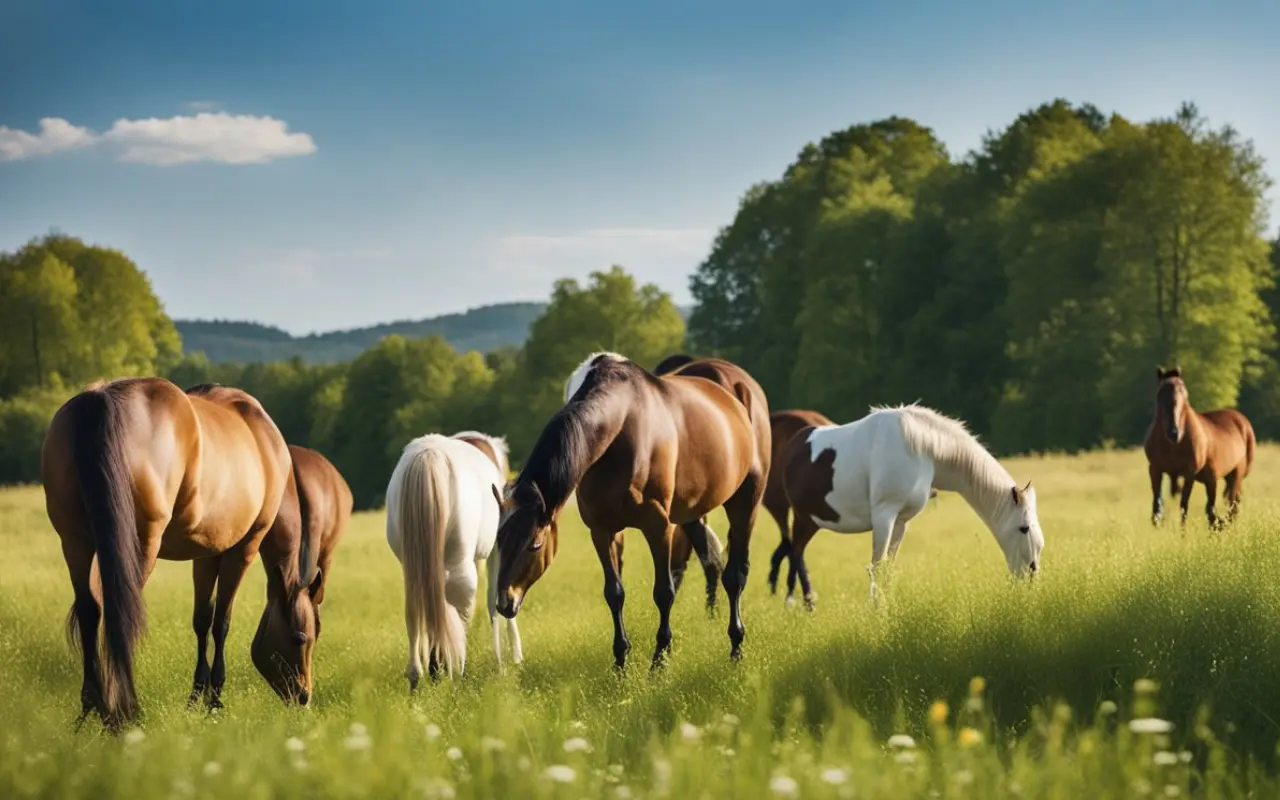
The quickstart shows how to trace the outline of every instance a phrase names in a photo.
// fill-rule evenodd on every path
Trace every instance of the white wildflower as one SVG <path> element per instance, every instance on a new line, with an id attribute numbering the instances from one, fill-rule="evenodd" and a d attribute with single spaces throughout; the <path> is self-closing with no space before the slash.
<path id="1" fill-rule="evenodd" d="M 480 741 L 480 746 L 482 751 L 488 753 L 495 753 L 504 751 L 506 748 L 506 743 L 501 739 L 489 736 L 483 736 Z"/>
<path id="2" fill-rule="evenodd" d="M 963 786 L 967 786 L 973 783 L 974 779 L 974 774 L 968 770 L 962 770 L 955 773 L 952 777 L 953 781 L 958 785 Z"/>
<path id="3" fill-rule="evenodd" d="M 462 759 L 463 755 L 461 749 L 455 746 L 452 746 L 447 749 L 445 754 L 448 759 L 452 761 L 457 761 Z"/>
<path id="4" fill-rule="evenodd" d="M 436 723 L 427 723 L 425 726 L 425 733 L 428 741 L 436 741 L 442 734 L 442 730 Z"/>
<path id="5" fill-rule="evenodd" d="M 1153 756 L 1153 761 L 1156 765 L 1163 766 L 1175 766 L 1178 762 L 1178 758 L 1175 753 L 1167 751 L 1158 751 Z"/>
<path id="6" fill-rule="evenodd" d="M 305 757 L 301 755 L 294 755 L 291 760 L 291 765 L 295 771 L 306 771 L 309 767 L 309 763 Z"/>
<path id="7" fill-rule="evenodd" d="M 832 785 L 839 785 L 845 783 L 848 779 L 848 774 L 846 770 L 836 767 L 824 768 L 820 775 L 821 780 L 825 783 Z"/>
<path id="8" fill-rule="evenodd" d="M 775 795 L 786 797 L 793 797 L 797 796 L 799 789 L 797 782 L 792 778 L 786 775 L 774 775 L 770 781 L 770 788 Z"/>
<path id="9" fill-rule="evenodd" d="M 908 749 L 912 749 L 916 747 L 916 743 L 911 736 L 904 734 L 895 734 L 889 738 L 888 743 L 889 747 Z"/>
<path id="10" fill-rule="evenodd" d="M 203 771 L 205 775 L 211 777 L 219 775 L 222 771 L 221 765 L 218 762 L 212 761 L 204 763 Z"/>
<path id="11" fill-rule="evenodd" d="M 694 725 L 686 722 L 680 724 L 680 732 L 681 736 L 685 741 L 692 742 L 698 741 L 701 737 L 702 733 L 701 729 Z"/>
<path id="12" fill-rule="evenodd" d="M 132 728 L 126 732 L 123 738 L 125 743 L 130 745 L 137 744 L 145 740 L 146 736 L 145 732 L 138 728 Z"/>
<path id="13" fill-rule="evenodd" d="M 571 783 L 575 781 L 577 776 L 576 771 L 571 766 L 560 764 L 556 764 L 547 767 L 543 774 L 550 780 L 559 783 Z"/>
<path id="14" fill-rule="evenodd" d="M 1106 700 L 1099 704 L 1099 713 L 1105 716 L 1108 716 L 1114 714 L 1118 711 L 1118 706 L 1114 701 Z"/>
<path id="15" fill-rule="evenodd" d="M 456 797 L 456 791 L 452 784 L 442 779 L 436 779 L 428 783 L 425 789 L 426 796 L 432 800 L 451 800 Z"/>
<path id="16" fill-rule="evenodd" d="M 1185 764 L 1191 762 L 1193 757 L 1191 752 L 1186 750 L 1178 752 L 1178 760 Z"/>
<path id="17" fill-rule="evenodd" d="M 1135 681 L 1134 686 L 1135 693 L 1140 694 L 1154 694 L 1158 689 L 1158 685 L 1154 680 L 1143 678 Z"/>
<path id="18" fill-rule="evenodd" d="M 730 713 L 727 713 L 722 716 L 722 722 L 727 725 L 735 727 L 739 725 L 740 721 L 738 717 Z"/>
<path id="19" fill-rule="evenodd" d="M 615 796 L 621 800 L 629 800 L 634 796 L 632 790 L 626 785 L 618 785 L 614 791 Z"/>
<path id="20" fill-rule="evenodd" d="M 354 751 L 362 751 L 370 749 L 372 744 L 371 739 L 367 733 L 358 733 L 352 732 L 344 741 L 344 747 L 349 750 Z"/>
<path id="21" fill-rule="evenodd" d="M 907 765 L 916 763 L 917 760 L 917 756 L 915 752 L 905 750 L 895 755 L 895 762 L 901 764 Z"/>
<path id="22" fill-rule="evenodd" d="M 582 732 L 586 730 L 586 726 L 585 723 L 579 720 L 573 720 L 570 724 L 570 729 L 576 732 Z"/>
<path id="23" fill-rule="evenodd" d="M 285 746 L 286 750 L 296 753 L 300 753 L 305 751 L 306 745 L 304 741 L 297 737 L 291 737 L 285 740 Z"/>
<path id="24" fill-rule="evenodd" d="M 591 752 L 592 748 L 589 742 L 584 737 L 574 737 L 564 741 L 563 745 L 563 749 L 565 753 L 587 752 Z"/>
<path id="25" fill-rule="evenodd" d="M 1174 727 L 1173 723 L 1159 718 L 1147 717 L 1149 718 L 1142 718 L 1134 719 L 1129 722 L 1129 728 L 1131 732 L 1138 734 L 1160 734 L 1169 733 Z"/>
<path id="26" fill-rule="evenodd" d="M 521 755 L 517 760 L 517 767 L 522 771 L 526 772 L 530 770 L 532 766 L 531 760 L 526 756 Z"/>
<path id="27" fill-rule="evenodd" d="M 1181 792 L 1180 786 L 1169 784 L 1164 787 L 1164 793 L 1166 797 L 1173 798 L 1180 796 Z"/>

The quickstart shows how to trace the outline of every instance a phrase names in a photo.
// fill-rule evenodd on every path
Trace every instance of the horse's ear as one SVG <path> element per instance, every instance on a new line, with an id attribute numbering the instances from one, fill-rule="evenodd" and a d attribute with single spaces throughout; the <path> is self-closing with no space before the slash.
<path id="1" fill-rule="evenodd" d="M 1176 365 L 1167 373 L 1168 377 L 1175 377 L 1182 378 L 1182 369 L 1180 365 Z"/>
<path id="2" fill-rule="evenodd" d="M 1161 366 L 1157 366 L 1157 381 L 1163 381 L 1167 376 L 1166 370 Z"/>
<path id="3" fill-rule="evenodd" d="M 320 590 L 322 585 L 322 570 L 318 567 L 307 588 L 309 594 L 312 598 L 316 597 Z"/>
<path id="4" fill-rule="evenodd" d="M 1022 501 L 1022 491 L 1015 485 L 1011 488 L 1012 496 L 1013 500 L 1016 505 L 1021 505 Z"/>

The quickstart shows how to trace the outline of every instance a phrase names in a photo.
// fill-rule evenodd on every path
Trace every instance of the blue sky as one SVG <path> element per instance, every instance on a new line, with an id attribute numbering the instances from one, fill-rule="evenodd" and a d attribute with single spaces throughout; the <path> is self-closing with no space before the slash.
<path id="1" fill-rule="evenodd" d="M 619 263 L 688 303 L 688 277 L 750 183 L 778 176 L 802 145 L 844 125 L 900 113 L 932 127 L 960 155 L 1025 109 L 1060 96 L 1140 119 L 1171 114 L 1182 100 L 1194 100 L 1216 125 L 1228 121 L 1253 140 L 1280 178 L 1280 104 L 1274 99 L 1280 52 L 1267 37 L 1280 28 L 1280 5 L 1260 2 L 1077 1 L 1059 8 L 1028 2 L 651 2 L 646 4 L 350 2 L 199 3 L 9 0 L 0 7 L 0 249 L 11 249 L 51 227 L 126 251 L 146 271 L 172 316 L 256 319 L 299 333 L 439 314 L 496 301 L 545 298 L 554 280 Z"/>

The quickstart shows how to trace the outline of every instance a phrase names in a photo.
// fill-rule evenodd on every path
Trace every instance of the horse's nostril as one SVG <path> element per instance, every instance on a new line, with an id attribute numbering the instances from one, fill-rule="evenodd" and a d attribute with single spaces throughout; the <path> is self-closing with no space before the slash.
<path id="1" fill-rule="evenodd" d="M 304 706 L 308 705 L 310 697 L 308 690 L 301 690 L 298 695 L 298 701 L 300 705 Z"/>

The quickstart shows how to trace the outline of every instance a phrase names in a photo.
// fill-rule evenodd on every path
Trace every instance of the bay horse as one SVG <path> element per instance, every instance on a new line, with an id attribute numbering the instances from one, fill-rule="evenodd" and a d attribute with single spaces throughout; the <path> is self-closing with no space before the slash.
<path id="1" fill-rule="evenodd" d="M 514 619 L 531 586 L 550 568 L 558 545 L 557 519 L 570 494 L 576 492 L 578 509 L 590 532 L 604 575 L 604 596 L 614 620 L 614 667 L 624 669 L 630 645 L 623 623 L 622 530 L 639 528 L 649 545 L 654 563 L 653 599 L 660 616 L 652 667 L 664 664 L 671 647 L 670 613 L 675 593 L 670 557 L 677 525 L 706 539 L 702 520 L 713 508 L 724 507 L 729 521 L 729 555 L 722 577 L 730 608 L 729 633 L 732 659 L 740 659 L 745 632 L 739 601 L 747 577 L 749 540 L 770 465 L 767 399 L 756 381 L 738 366 L 718 359 L 700 360 L 661 378 L 615 352 L 589 355 L 570 378 L 570 400 L 547 423 L 509 491 L 499 532 L 498 613 Z"/>
<path id="2" fill-rule="evenodd" d="M 387 486 L 386 536 L 390 548 L 402 565 L 405 593 L 405 617 L 409 646 L 408 678 L 411 692 L 417 690 L 425 661 L 430 679 L 438 681 L 442 665 L 451 677 L 465 671 L 467 636 L 478 586 L 478 562 L 486 561 L 489 615 L 493 631 L 493 647 L 500 668 L 502 663 L 500 624 L 496 612 L 496 537 L 508 467 L 507 443 L 501 439 L 469 430 L 449 436 L 428 433 L 407 443 Z M 515 620 L 508 621 L 513 663 L 522 662 L 522 646 Z"/>
<path id="3" fill-rule="evenodd" d="M 204 634 L 197 629 L 201 649 L 193 689 L 216 708 L 225 674 L 224 650 L 232 605 L 240 583 L 278 511 L 289 480 L 291 461 L 285 439 L 257 399 L 240 389 L 205 383 L 184 391 L 168 380 L 151 376 L 94 383 L 64 403 L 54 415 L 43 442 L 41 472 L 48 516 L 60 538 L 75 597 L 67 627 L 83 654 L 82 712 L 77 725 L 95 710 L 110 731 L 133 721 L 140 715 L 133 674 L 133 649 L 146 624 L 142 590 L 158 560 L 196 560 L 196 619 L 201 620 L 216 578 L 217 604 L 210 619 L 216 652 L 212 672 L 204 670 Z M 216 569 L 198 561 L 215 558 Z"/>
<path id="4" fill-rule="evenodd" d="M 345 531 L 353 509 L 353 493 L 336 467 L 318 451 L 296 445 L 289 445 L 293 471 L 279 511 L 259 550 L 267 581 L 267 600 L 251 648 L 252 662 L 273 690 L 286 702 L 295 701 L 306 707 L 313 695 L 312 656 L 321 631 L 319 608 L 323 601 L 334 552 Z M 209 629 L 207 621 L 213 610 L 206 607 L 195 625 L 197 631 Z"/>
<path id="5" fill-rule="evenodd" d="M 820 528 L 846 533 L 873 532 L 872 558 L 868 567 L 873 601 L 876 597 L 875 570 L 884 558 L 892 559 L 901 545 L 908 523 L 924 509 L 933 489 L 958 492 L 988 527 L 1002 549 L 1011 574 L 1037 573 L 1044 540 L 1038 519 L 1036 493 L 1030 482 L 1021 490 L 1003 467 L 961 423 L 924 406 L 912 404 L 895 408 L 873 408 L 867 416 L 848 424 L 805 427 L 790 440 L 783 469 L 785 489 L 795 511 L 791 560 L 803 590 L 806 607 L 812 611 L 815 602 L 804 557 L 806 545 Z M 788 597 L 794 592 L 794 581 L 789 578 Z"/>
<path id="6" fill-rule="evenodd" d="M 1171 369 L 1157 368 L 1157 388 L 1153 420 L 1148 429 L 1144 444 L 1153 495 L 1152 522 L 1156 526 L 1163 518 L 1162 481 L 1165 474 L 1170 476 L 1171 493 L 1178 491 L 1178 482 L 1181 477 L 1180 504 L 1181 522 L 1185 525 L 1193 484 L 1198 481 L 1205 486 L 1207 497 L 1205 512 L 1210 528 L 1221 528 L 1223 523 L 1216 513 L 1216 499 L 1219 481 L 1225 481 L 1225 498 L 1229 504 L 1228 521 L 1234 521 L 1238 513 L 1243 483 L 1251 468 L 1256 447 L 1255 433 L 1249 419 L 1238 410 L 1227 408 L 1200 413 L 1191 406 L 1181 367 Z"/>

